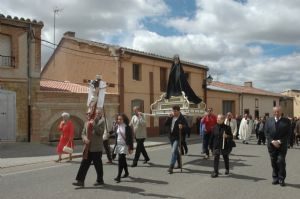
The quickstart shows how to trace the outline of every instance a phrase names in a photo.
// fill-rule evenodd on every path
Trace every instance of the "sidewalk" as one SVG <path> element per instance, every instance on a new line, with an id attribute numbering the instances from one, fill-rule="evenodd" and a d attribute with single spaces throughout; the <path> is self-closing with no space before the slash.
<path id="1" fill-rule="evenodd" d="M 55 160 L 59 157 L 56 153 L 56 147 L 57 143 L 46 144 L 17 142 L 13 143 L 0 143 L 0 168 L 6 168 L 25 165 L 34 164 L 45 162 L 50 162 Z M 169 143 L 168 137 L 164 136 L 158 137 L 151 137 L 147 138 L 144 144 L 146 148 L 163 145 L 168 145 Z M 77 158 L 82 157 L 82 144 L 75 144 L 74 153 L 72 154 L 73 158 Z M 187 138 L 187 142 L 195 141 L 201 139 L 197 134 L 192 134 L 190 138 Z M 67 158 L 68 156 L 64 154 L 63 158 Z M 78 143 L 81 141 L 75 141 Z"/>

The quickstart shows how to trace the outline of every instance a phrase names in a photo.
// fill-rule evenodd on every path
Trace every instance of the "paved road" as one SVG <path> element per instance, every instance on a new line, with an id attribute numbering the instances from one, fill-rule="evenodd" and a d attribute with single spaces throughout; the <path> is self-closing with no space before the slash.
<path id="1" fill-rule="evenodd" d="M 185 198 L 240 199 L 261 198 L 265 199 L 274 198 L 300 198 L 300 173 L 298 168 L 300 157 L 300 146 L 288 151 L 287 160 L 287 174 L 286 187 L 275 186 L 271 184 L 271 171 L 269 158 L 265 146 L 259 146 L 255 145 L 253 140 L 249 145 L 245 145 L 238 143 L 231 156 L 231 174 L 228 176 L 222 175 L 215 179 L 210 178 L 210 174 L 212 170 L 212 160 L 203 160 L 203 155 L 200 155 L 201 144 L 198 143 L 189 145 L 190 150 L 188 156 L 183 156 L 184 168 L 182 173 L 176 169 L 174 174 L 170 175 L 167 172 L 170 156 L 170 146 L 164 146 L 153 147 L 148 149 L 151 163 L 144 165 L 140 162 L 137 168 L 129 168 L 130 178 L 124 179 L 119 185 L 113 181 L 117 171 L 117 165 L 104 165 L 104 177 L 105 185 L 98 187 L 93 186 L 95 179 L 95 172 L 93 167 L 90 168 L 85 184 L 85 188 L 76 188 L 71 185 L 75 177 L 81 160 L 77 159 L 72 163 L 60 163 L 46 162 L 37 164 L 18 167 L 5 168 L 0 170 L 0 195 L 1 199 L 35 198 L 70 198 L 74 199 L 79 198 L 146 198 Z M 223 164 L 221 160 L 220 164 L 221 168 L 219 172 L 224 173 Z M 129 158 L 128 163 L 131 164 L 132 154 Z M 107 158 L 103 157 L 104 163 Z"/>

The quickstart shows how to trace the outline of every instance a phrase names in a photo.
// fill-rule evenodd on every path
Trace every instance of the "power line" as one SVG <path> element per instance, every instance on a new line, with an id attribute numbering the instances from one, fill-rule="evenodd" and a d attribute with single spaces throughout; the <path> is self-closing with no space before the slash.
<path id="1" fill-rule="evenodd" d="M 101 53 L 94 53 L 85 51 L 79 50 L 72 48 L 66 47 L 59 44 L 57 45 L 51 42 L 44 39 L 39 38 L 35 37 L 35 36 L 34 34 L 34 38 L 40 41 L 45 42 L 54 46 L 54 45 L 61 48 L 67 49 L 72 51 L 79 52 L 87 54 L 96 55 L 100 55 L 110 57 L 117 57 L 119 56 L 108 55 Z"/>
<path id="2" fill-rule="evenodd" d="M 61 52 L 66 54 L 70 54 L 71 55 L 85 58 L 90 59 L 97 60 L 108 61 L 112 61 L 108 59 L 103 59 L 99 58 L 91 57 L 86 56 L 73 53 L 72 52 L 68 52 L 63 49 L 62 48 Z M 45 48 L 54 49 L 54 47 L 49 46 L 45 44 L 41 44 L 41 45 L 47 47 Z M 103 56 L 112 57 L 114 56 L 103 55 Z"/>

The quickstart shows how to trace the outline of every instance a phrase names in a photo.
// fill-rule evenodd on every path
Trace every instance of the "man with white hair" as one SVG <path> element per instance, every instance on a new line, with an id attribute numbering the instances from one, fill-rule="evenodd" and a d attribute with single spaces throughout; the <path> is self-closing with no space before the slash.
<path id="1" fill-rule="evenodd" d="M 219 163 L 220 155 L 222 155 L 224 160 L 225 168 L 225 175 L 229 175 L 229 155 L 232 149 L 232 144 L 231 146 L 230 141 L 232 141 L 233 137 L 230 126 L 229 126 L 225 124 L 224 123 L 225 116 L 221 114 L 218 114 L 217 119 L 217 123 L 213 128 L 209 143 L 210 148 L 213 152 L 214 158 L 214 170 L 212 174 L 211 175 L 212 179 L 218 177 L 219 173 Z"/>
<path id="2" fill-rule="evenodd" d="M 133 128 L 133 130 L 137 144 L 135 154 L 135 156 L 133 160 L 132 167 L 136 167 L 138 163 L 138 162 L 141 152 L 144 157 L 144 163 L 147 163 L 150 159 L 148 155 L 144 146 L 144 142 L 147 137 L 146 124 L 146 120 L 143 113 L 141 111 L 140 113 L 140 109 L 137 105 L 133 108 L 134 114 L 132 117 L 129 125 Z"/>
<path id="3" fill-rule="evenodd" d="M 266 122 L 264 130 L 265 135 L 267 140 L 267 144 L 268 150 L 271 160 L 272 169 L 273 169 L 272 175 L 273 179 L 272 183 L 273 185 L 280 184 L 281 186 L 285 186 L 286 170 L 286 163 L 285 159 L 288 147 L 288 139 L 291 134 L 291 123 L 289 119 L 282 117 L 281 112 L 281 107 L 274 107 L 273 112 L 274 116 L 269 118 Z"/>

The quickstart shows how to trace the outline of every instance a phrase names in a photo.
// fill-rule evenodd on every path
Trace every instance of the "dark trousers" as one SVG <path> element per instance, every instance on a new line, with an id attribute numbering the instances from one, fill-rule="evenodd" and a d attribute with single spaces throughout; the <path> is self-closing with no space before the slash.
<path id="1" fill-rule="evenodd" d="M 214 155 L 214 172 L 218 174 L 218 173 L 220 154 L 216 155 Z M 226 171 L 227 170 L 229 170 L 229 155 L 223 155 L 223 157 Z"/>
<path id="2" fill-rule="evenodd" d="M 107 159 L 110 161 L 112 161 L 112 156 L 109 143 L 109 140 L 105 140 L 104 139 L 103 144 L 107 157 Z"/>
<path id="3" fill-rule="evenodd" d="M 118 173 L 117 178 L 120 178 L 123 170 L 124 168 L 125 174 L 126 174 L 130 173 L 128 172 L 128 168 L 126 160 L 126 154 L 119 154 L 118 161 Z"/>
<path id="4" fill-rule="evenodd" d="M 286 151 L 280 151 L 275 149 L 275 150 L 269 153 L 270 154 L 272 169 L 273 169 L 272 174 L 273 179 L 276 180 L 284 180 L 286 177 L 286 163 L 285 159 L 286 155 Z"/>
<path id="5" fill-rule="evenodd" d="M 295 138 L 297 146 L 298 144 L 299 146 L 300 135 L 296 135 Z"/>
<path id="6" fill-rule="evenodd" d="M 150 159 L 148 155 L 144 146 L 144 144 L 145 138 L 140 138 L 142 139 L 136 139 L 137 144 L 136 148 L 135 155 L 133 162 L 134 164 L 138 164 L 136 163 L 138 162 L 141 152 L 144 157 L 145 161 L 149 161 Z"/>
<path id="7" fill-rule="evenodd" d="M 259 135 L 258 144 L 262 144 L 261 143 L 265 144 L 266 140 L 266 138 L 264 132 L 259 132 Z"/>
<path id="8" fill-rule="evenodd" d="M 209 141 L 211 136 L 211 133 L 207 133 L 205 131 L 203 137 L 203 141 L 202 148 L 204 153 L 209 156 L 209 147 L 208 149 L 209 145 Z"/>
<path id="9" fill-rule="evenodd" d="M 82 159 L 81 164 L 76 177 L 76 180 L 83 182 L 84 182 L 86 175 L 92 162 L 93 162 L 97 175 L 97 181 L 103 181 L 103 171 L 102 156 L 102 152 L 88 152 L 88 156 L 87 159 Z"/>

